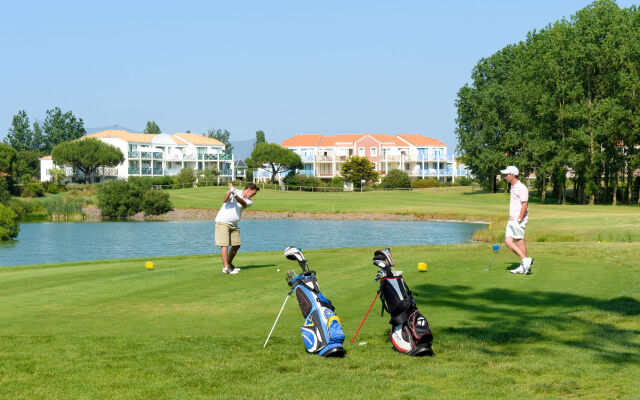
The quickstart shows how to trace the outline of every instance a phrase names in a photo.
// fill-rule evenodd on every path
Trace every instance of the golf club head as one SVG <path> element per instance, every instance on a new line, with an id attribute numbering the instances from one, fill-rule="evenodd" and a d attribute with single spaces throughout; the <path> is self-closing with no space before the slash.
<path id="1" fill-rule="evenodd" d="M 289 246 L 284 250 L 284 254 L 286 258 L 290 260 L 297 261 L 301 267 L 303 271 L 305 271 L 307 266 L 307 262 L 302 253 L 300 249 L 293 246 Z"/>
<path id="2" fill-rule="evenodd" d="M 374 254 L 374 260 L 384 260 L 388 266 L 389 267 L 394 267 L 394 262 L 393 258 L 391 254 L 390 248 L 386 248 L 384 249 L 380 249 L 375 251 Z"/>
<path id="3" fill-rule="evenodd" d="M 287 275 L 286 280 L 289 286 L 292 286 L 292 281 L 297 275 L 295 271 L 291 270 L 290 269 L 287 273 Z"/>

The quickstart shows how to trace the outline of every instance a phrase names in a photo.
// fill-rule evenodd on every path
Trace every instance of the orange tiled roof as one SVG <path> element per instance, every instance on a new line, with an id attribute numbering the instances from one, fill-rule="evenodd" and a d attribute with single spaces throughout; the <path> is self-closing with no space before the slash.
<path id="1" fill-rule="evenodd" d="M 191 133 L 176 133 L 171 136 L 175 139 L 176 137 L 183 140 L 195 145 L 211 145 L 224 146 L 223 143 L 216 139 L 207 137 L 202 135 Z"/>
<path id="2" fill-rule="evenodd" d="M 396 136 L 399 138 L 415 146 L 421 145 L 432 146 L 445 146 L 445 144 L 439 140 L 420 135 L 414 134 L 404 134 Z"/>
<path id="3" fill-rule="evenodd" d="M 53 158 L 51 157 L 53 156 L 50 155 L 46 156 L 39 158 L 39 160 L 49 160 Z"/>
<path id="4" fill-rule="evenodd" d="M 384 134 L 370 134 L 369 136 L 379 141 L 383 144 L 388 144 L 390 143 L 396 145 L 404 145 L 404 142 L 400 141 L 396 136 L 391 136 Z"/>
<path id="5" fill-rule="evenodd" d="M 118 138 L 124 140 L 128 142 L 143 143 L 151 143 L 153 139 L 156 135 L 150 134 L 142 134 L 132 133 L 122 130 L 106 130 L 86 135 L 83 137 L 100 138 Z"/>
<path id="6" fill-rule="evenodd" d="M 289 147 L 310 146 L 318 146 L 323 135 L 317 134 L 309 134 L 307 135 L 301 134 L 285 140 L 280 144 L 284 147 Z"/>

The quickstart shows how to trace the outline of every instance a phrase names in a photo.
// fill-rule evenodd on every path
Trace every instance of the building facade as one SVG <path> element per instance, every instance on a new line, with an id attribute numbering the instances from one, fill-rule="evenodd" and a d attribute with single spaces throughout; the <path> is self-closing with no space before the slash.
<path id="1" fill-rule="evenodd" d="M 215 139 L 192 133 L 157 134 L 142 134 L 132 133 L 121 130 L 107 130 L 83 136 L 83 138 L 95 138 L 121 149 L 124 156 L 124 162 L 114 168 L 100 168 L 91 179 L 96 182 L 111 179 L 127 179 L 131 176 L 145 176 L 152 177 L 177 175 L 182 168 L 192 168 L 195 172 L 216 167 L 223 179 L 234 179 L 239 178 L 232 154 L 224 154 L 225 144 Z M 40 158 L 41 168 L 41 182 L 52 180 L 48 170 L 55 167 L 51 156 Z M 68 177 L 76 175 L 72 168 L 65 168 Z M 243 176 L 246 169 L 242 169 Z"/>
<path id="2" fill-rule="evenodd" d="M 332 136 L 316 135 L 298 135 L 283 141 L 282 146 L 290 149 L 300 155 L 305 168 L 298 172 L 327 180 L 339 175 L 342 164 L 351 156 L 356 155 L 367 158 L 374 163 L 376 171 L 383 177 L 393 169 L 398 169 L 407 173 L 411 178 L 422 179 L 438 179 L 444 182 L 449 181 L 454 182 L 457 177 L 469 177 L 468 168 L 463 164 L 458 162 L 454 156 L 447 154 L 447 146 L 439 140 L 420 135 L 402 135 L 392 136 L 381 134 L 361 134 Z"/>

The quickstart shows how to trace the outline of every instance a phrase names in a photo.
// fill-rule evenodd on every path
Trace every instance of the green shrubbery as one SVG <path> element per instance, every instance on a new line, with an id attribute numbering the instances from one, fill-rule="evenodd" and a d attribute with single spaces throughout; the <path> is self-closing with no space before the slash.
<path id="1" fill-rule="evenodd" d="M 327 187 L 328 185 L 320 179 L 312 176 L 308 176 L 303 174 L 296 174 L 292 172 L 284 179 L 285 185 L 292 186 L 301 187 L 301 190 L 305 191 L 309 191 L 314 188 L 323 187 Z"/>
<path id="2" fill-rule="evenodd" d="M 193 169 L 191 168 L 184 168 L 180 170 L 180 172 L 176 175 L 175 179 L 176 183 L 177 183 L 184 186 L 185 185 L 190 186 L 188 185 L 193 185 L 196 179 L 195 173 Z"/>
<path id="3" fill-rule="evenodd" d="M 155 186 L 161 186 L 170 188 L 173 186 L 174 182 L 173 178 L 169 176 L 147 177 L 137 177 L 133 176 L 128 179 L 129 182 L 137 184 L 149 189 Z"/>
<path id="4" fill-rule="evenodd" d="M 417 180 L 413 180 L 411 184 L 413 188 L 429 188 L 440 187 L 442 184 L 439 180 L 435 179 L 415 179 Z"/>
<path id="5" fill-rule="evenodd" d="M 97 190 L 98 204 L 101 209 L 102 215 L 111 218 L 124 218 L 142 211 L 151 214 L 159 214 L 167 211 L 172 208 L 168 199 L 168 194 L 161 192 L 157 194 L 151 194 L 151 192 L 157 192 L 149 187 L 147 181 L 134 180 L 130 182 L 113 180 L 103 183 L 99 185 Z"/>
<path id="6" fill-rule="evenodd" d="M 382 178 L 381 186 L 386 189 L 390 189 L 411 188 L 412 186 L 411 181 L 408 174 L 398 169 L 392 169 L 387 175 Z"/>
<path id="7" fill-rule="evenodd" d="M 17 223 L 18 217 L 16 213 L 12 209 L 12 208 L 4 204 L 0 203 L 0 241 L 5 241 L 13 239 L 18 236 L 19 232 L 19 224 Z"/>

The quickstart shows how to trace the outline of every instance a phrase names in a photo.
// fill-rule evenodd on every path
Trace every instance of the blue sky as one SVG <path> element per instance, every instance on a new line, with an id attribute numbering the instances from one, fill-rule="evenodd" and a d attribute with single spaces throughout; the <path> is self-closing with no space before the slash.
<path id="1" fill-rule="evenodd" d="M 387 134 L 416 133 L 443 140 L 452 152 L 455 147 L 455 99 L 458 89 L 469 81 L 472 68 L 478 60 L 525 38 L 526 33 L 573 14 L 591 2 L 573 0 L 422 2 L 418 1 L 241 1 L 206 1 L 12 2 L 3 4 L 0 20 L 0 139 L 5 136 L 13 115 L 23 108 L 31 119 L 44 119 L 45 110 L 57 106 L 82 118 L 88 128 L 119 124 L 135 130 L 143 130 L 147 120 L 155 120 L 165 133 L 189 130 L 202 134 L 212 127 L 230 130 L 233 141 L 253 138 L 257 129 L 265 130 L 268 141 L 278 142 L 297 134 L 383 133 Z M 632 1 L 618 1 L 621 7 L 631 6 Z"/>

